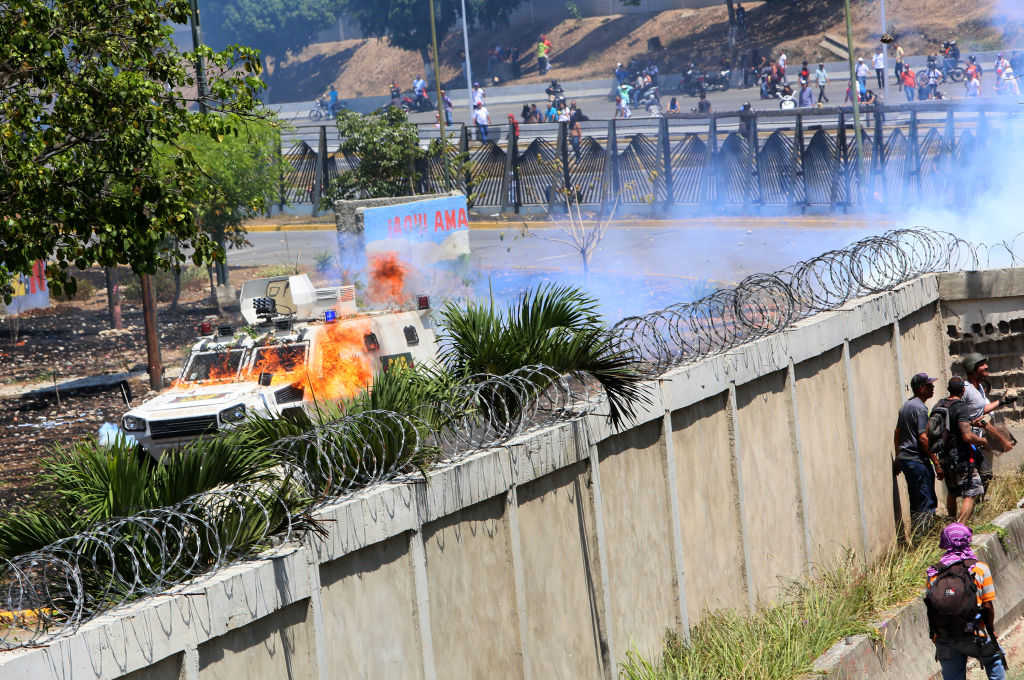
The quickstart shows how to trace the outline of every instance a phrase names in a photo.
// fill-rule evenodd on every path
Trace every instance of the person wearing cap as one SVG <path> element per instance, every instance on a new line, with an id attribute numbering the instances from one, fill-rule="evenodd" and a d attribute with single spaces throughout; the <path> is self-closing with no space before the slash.
<path id="1" fill-rule="evenodd" d="M 486 105 L 485 98 L 485 92 L 478 82 L 473 82 L 472 99 L 472 105 L 475 107 L 478 103 L 481 107 Z"/>
<path id="2" fill-rule="evenodd" d="M 966 376 L 963 398 L 971 421 L 975 421 L 990 413 L 1003 404 L 1012 403 L 1017 399 L 1013 396 L 1005 396 L 1000 399 L 989 400 L 983 382 L 989 378 L 988 358 L 978 352 L 972 352 L 963 356 L 961 363 Z M 988 443 L 985 448 L 1001 453 L 1010 450 L 1013 444 L 1009 437 L 994 428 L 986 430 L 980 426 L 975 426 L 973 430 L 975 434 L 984 437 Z M 985 456 L 979 471 L 985 488 L 992 477 L 992 456 Z M 989 435 L 990 430 L 993 434 Z"/>
<path id="3" fill-rule="evenodd" d="M 955 454 L 956 468 L 947 471 L 947 513 L 963 524 L 970 518 L 978 498 L 984 494 L 985 488 L 982 481 L 981 470 L 984 455 L 982 451 L 987 442 L 982 433 L 997 439 L 1002 439 L 1003 435 L 995 430 L 992 425 L 973 415 L 976 409 L 964 400 L 966 381 L 957 375 L 948 382 L 948 408 L 950 444 Z M 962 499 L 957 511 L 957 498 Z"/>
<path id="4" fill-rule="evenodd" d="M 928 528 L 932 522 L 938 504 L 935 488 L 935 477 L 943 478 L 937 455 L 931 454 L 929 462 L 928 421 L 928 409 L 925 403 L 933 396 L 935 379 L 924 373 L 917 373 L 911 379 L 910 384 L 913 396 L 904 403 L 899 412 L 894 432 L 895 468 L 897 472 L 902 472 L 906 480 L 909 495 L 911 520 L 914 532 Z"/>
<path id="5" fill-rule="evenodd" d="M 866 82 L 870 72 L 868 67 L 865 63 L 863 57 L 858 57 L 858 64 L 857 62 L 855 73 L 859 91 L 862 93 L 866 91 Z"/>

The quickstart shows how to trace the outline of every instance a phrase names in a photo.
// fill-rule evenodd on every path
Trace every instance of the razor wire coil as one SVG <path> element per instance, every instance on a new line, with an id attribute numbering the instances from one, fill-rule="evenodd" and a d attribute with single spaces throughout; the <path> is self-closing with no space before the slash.
<path id="1" fill-rule="evenodd" d="M 527 432 L 591 412 L 598 403 L 583 376 L 562 373 L 548 366 L 532 364 L 505 375 L 475 375 L 458 385 L 451 400 L 425 413 L 412 415 L 379 410 L 350 413 L 316 423 L 304 433 L 280 438 L 272 446 L 281 464 L 261 480 L 206 490 L 173 505 L 106 521 L 30 553 L 0 560 L 0 650 L 44 644 L 75 631 L 80 625 L 122 604 L 182 585 L 197 577 L 258 554 L 261 549 L 299 536 L 311 525 L 303 520 L 315 509 L 374 485 L 398 479 L 424 462 L 452 462 L 480 450 L 502 445 Z M 1016 265 L 1015 240 L 990 245 L 970 243 L 952 234 L 921 228 L 892 230 L 771 273 L 750 275 L 733 288 L 722 289 L 696 301 L 678 303 L 650 313 L 624 318 L 610 329 L 618 349 L 629 353 L 641 373 L 655 376 L 673 367 L 718 354 L 750 341 L 772 335 L 815 313 L 836 309 L 855 297 L 887 291 L 926 273 L 975 268 L 998 257 Z"/>

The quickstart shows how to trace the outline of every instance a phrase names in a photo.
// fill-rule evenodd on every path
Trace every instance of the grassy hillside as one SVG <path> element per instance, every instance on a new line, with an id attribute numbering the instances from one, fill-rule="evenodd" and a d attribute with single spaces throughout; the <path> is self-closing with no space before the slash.
<path id="1" fill-rule="evenodd" d="M 475 77 L 484 77 L 487 48 L 495 42 L 519 48 L 524 56 L 521 83 L 540 82 L 532 56 L 537 34 L 546 33 L 554 44 L 551 77 L 567 80 L 610 76 L 615 64 L 646 53 L 647 39 L 657 36 L 664 48 L 654 56 L 674 71 L 690 61 L 706 64 L 717 63 L 726 51 L 727 15 L 724 3 L 701 9 L 680 9 L 651 14 L 612 15 L 525 25 L 513 35 L 478 32 L 470 40 Z M 387 42 L 370 39 L 314 44 L 280 64 L 271 64 L 269 79 L 273 101 L 312 99 L 334 83 L 342 97 L 386 95 L 392 78 L 408 89 L 413 76 L 423 71 L 419 54 L 391 47 Z M 952 35 L 957 37 L 965 52 L 1024 46 L 1024 2 L 1009 0 L 886 0 L 888 24 L 909 53 L 925 53 Z M 826 31 L 845 37 L 841 0 L 793 0 L 789 2 L 746 2 L 748 31 L 742 47 L 775 54 L 784 48 L 792 61 L 835 59 L 816 45 Z M 880 34 L 879 3 L 875 0 L 853 0 L 855 44 L 866 53 L 875 46 Z M 457 32 L 446 37 L 441 48 L 441 80 L 460 88 L 462 36 Z"/>

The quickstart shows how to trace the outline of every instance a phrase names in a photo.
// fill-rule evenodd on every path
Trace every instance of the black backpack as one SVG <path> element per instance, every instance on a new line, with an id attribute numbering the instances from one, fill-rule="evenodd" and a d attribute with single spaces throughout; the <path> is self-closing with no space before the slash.
<path id="1" fill-rule="evenodd" d="M 963 637 L 966 633 L 968 625 L 978 620 L 981 611 L 977 601 L 977 584 L 969 568 L 975 564 L 976 560 L 962 560 L 949 565 L 937 564 L 932 567 L 938 572 L 927 591 L 924 598 L 928 613 L 929 626 L 931 634 L 947 638 Z"/>
<path id="2" fill-rule="evenodd" d="M 950 429 L 951 424 L 949 410 L 952 400 L 942 399 L 932 408 L 927 424 L 927 432 L 929 444 L 929 451 L 936 453 L 943 468 L 952 470 L 957 462 L 957 448 Z"/>

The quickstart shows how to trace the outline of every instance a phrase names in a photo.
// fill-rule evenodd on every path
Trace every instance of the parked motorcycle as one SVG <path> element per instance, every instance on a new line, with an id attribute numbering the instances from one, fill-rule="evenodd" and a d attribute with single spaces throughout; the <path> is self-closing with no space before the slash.
<path id="1" fill-rule="evenodd" d="M 707 73 L 704 78 L 704 85 L 707 91 L 726 91 L 730 88 L 731 69 L 723 69 Z"/>
<path id="2" fill-rule="evenodd" d="M 660 110 L 660 100 L 658 87 L 653 85 L 644 89 L 636 98 L 636 107 L 645 109 L 649 112 L 653 113 Z"/>
<path id="3" fill-rule="evenodd" d="M 433 102 L 427 94 L 415 95 L 410 92 L 403 95 L 400 102 L 400 106 L 406 113 L 415 112 L 424 112 L 434 110 L 435 106 Z"/>

